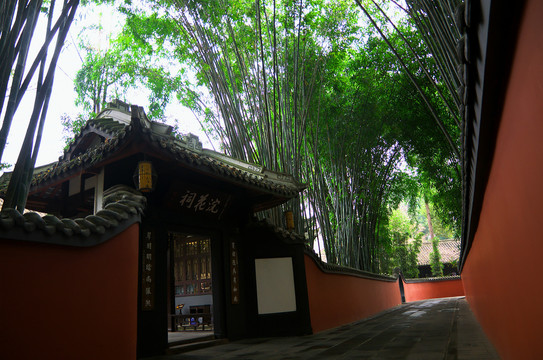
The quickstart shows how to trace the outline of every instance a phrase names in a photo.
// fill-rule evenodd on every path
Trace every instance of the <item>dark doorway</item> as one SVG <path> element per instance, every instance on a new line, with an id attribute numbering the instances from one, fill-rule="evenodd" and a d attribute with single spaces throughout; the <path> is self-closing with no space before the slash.
<path id="1" fill-rule="evenodd" d="M 170 269 L 169 274 L 170 278 L 169 285 L 169 312 L 168 337 L 170 345 L 186 342 L 192 342 L 199 339 L 204 340 L 214 337 L 213 297 L 212 280 L 211 238 L 205 235 L 177 232 L 169 232 L 169 257 Z"/>

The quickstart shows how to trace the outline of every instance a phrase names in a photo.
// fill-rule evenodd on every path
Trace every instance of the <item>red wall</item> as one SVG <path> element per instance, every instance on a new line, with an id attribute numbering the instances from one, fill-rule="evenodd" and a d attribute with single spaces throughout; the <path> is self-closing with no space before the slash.
<path id="1" fill-rule="evenodd" d="M 543 56 L 543 0 L 528 0 L 526 6 L 523 23 L 521 27 L 498 135 L 493 163 L 484 198 L 479 225 L 462 273 L 466 296 L 474 313 L 503 359 L 542 359 L 541 328 L 543 321 L 543 287 L 539 279 L 543 255 Z"/>
<path id="2" fill-rule="evenodd" d="M 100 245 L 90 248 L 76 248 L 0 239 L 0 269 L 2 290 L 0 297 L 0 358 L 9 359 L 135 359 L 137 336 L 138 252 L 139 225 L 135 224 L 119 235 Z"/>
<path id="3" fill-rule="evenodd" d="M 464 290 L 461 278 L 452 280 L 431 281 L 411 283 L 404 283 L 404 287 L 405 301 L 408 302 L 436 298 L 460 296 L 464 296 Z"/>
<path id="4" fill-rule="evenodd" d="M 325 273 L 320 270 L 310 256 L 305 255 L 305 263 L 311 323 L 314 333 L 362 319 L 394 306 L 401 304 L 401 297 L 398 282 L 391 282 L 361 278 L 355 276 Z"/>

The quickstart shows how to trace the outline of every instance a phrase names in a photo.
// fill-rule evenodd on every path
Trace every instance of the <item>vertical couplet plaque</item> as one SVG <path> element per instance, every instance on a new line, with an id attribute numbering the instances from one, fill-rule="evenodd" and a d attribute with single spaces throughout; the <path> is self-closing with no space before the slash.
<path id="1" fill-rule="evenodd" d="M 143 249 L 142 254 L 142 310 L 146 311 L 153 310 L 154 306 L 154 265 L 155 267 L 154 258 L 154 235 L 151 231 L 147 231 L 144 235 Z"/>
<path id="2" fill-rule="evenodd" d="M 238 250 L 235 241 L 231 241 L 230 245 L 230 249 L 231 281 L 231 292 L 232 296 L 231 300 L 232 304 L 239 304 L 239 271 Z"/>

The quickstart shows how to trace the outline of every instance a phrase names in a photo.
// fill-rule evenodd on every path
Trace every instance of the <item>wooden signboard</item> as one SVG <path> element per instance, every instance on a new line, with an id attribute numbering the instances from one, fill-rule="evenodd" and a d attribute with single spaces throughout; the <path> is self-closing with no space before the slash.
<path id="1" fill-rule="evenodd" d="M 231 241 L 230 246 L 230 267 L 231 273 L 230 271 L 231 277 L 231 295 L 232 293 L 231 300 L 232 304 L 239 304 L 239 266 L 238 251 L 236 243 L 233 241 Z"/>
<path id="2" fill-rule="evenodd" d="M 229 204 L 231 197 L 230 195 L 207 189 L 202 188 L 192 185 L 177 182 L 170 189 L 166 207 L 172 210 L 180 211 L 206 217 L 220 219 Z"/>
<path id="3" fill-rule="evenodd" d="M 142 262 L 142 310 L 146 311 L 153 310 L 154 306 L 154 277 L 155 271 L 154 234 L 150 231 L 145 231 L 143 239 Z"/>

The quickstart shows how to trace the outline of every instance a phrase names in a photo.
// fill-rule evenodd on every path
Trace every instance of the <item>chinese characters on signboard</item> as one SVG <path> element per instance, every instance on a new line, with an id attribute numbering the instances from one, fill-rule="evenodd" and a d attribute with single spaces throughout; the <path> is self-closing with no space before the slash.
<path id="1" fill-rule="evenodd" d="M 231 284 L 232 304 L 239 304 L 239 270 L 238 253 L 235 241 L 231 241 L 230 250 L 231 277 Z"/>
<path id="2" fill-rule="evenodd" d="M 186 190 L 181 196 L 179 201 L 179 205 L 183 208 L 192 211 L 196 213 L 205 213 L 205 214 L 219 217 L 222 213 L 226 206 L 228 198 L 226 198 L 214 195 L 201 191 Z"/>
<path id="3" fill-rule="evenodd" d="M 168 192 L 164 206 L 171 211 L 180 211 L 187 214 L 187 215 L 212 218 L 220 220 L 230 205 L 231 199 L 231 195 L 220 192 L 215 189 L 211 189 L 192 184 L 188 184 L 181 181 L 174 180 Z"/>
<path id="4" fill-rule="evenodd" d="M 209 193 L 199 193 L 188 190 L 181 197 L 179 203 L 182 207 L 187 209 L 191 209 L 195 212 L 206 212 L 212 214 L 217 214 L 222 208 L 220 199 L 212 197 L 210 197 Z"/>
<path id="5" fill-rule="evenodd" d="M 142 260 L 142 310 L 153 310 L 154 304 L 154 237 L 152 232 L 148 231 L 144 233 L 143 243 Z"/>

